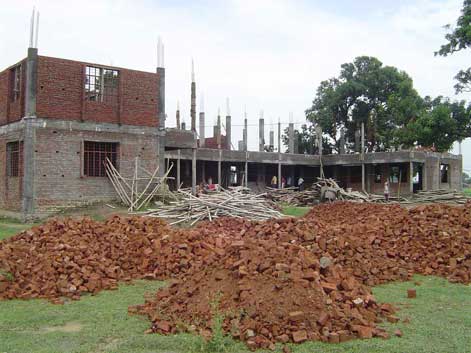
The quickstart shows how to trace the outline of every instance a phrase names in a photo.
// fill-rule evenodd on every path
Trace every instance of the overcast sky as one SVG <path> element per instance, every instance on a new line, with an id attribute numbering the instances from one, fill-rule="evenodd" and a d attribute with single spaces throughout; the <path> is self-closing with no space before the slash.
<path id="1" fill-rule="evenodd" d="M 226 115 L 226 97 L 230 98 L 233 127 L 233 144 L 237 149 L 237 140 L 242 139 L 242 127 L 245 106 L 249 120 L 249 147 L 255 149 L 258 145 L 258 118 L 262 109 L 267 126 L 265 134 L 268 141 L 269 123 L 276 124 L 279 118 L 286 125 L 289 121 L 289 113 L 293 111 L 293 121 L 298 124 L 305 121 L 304 110 L 310 106 L 320 81 L 338 75 L 341 64 L 361 55 L 375 56 L 385 64 L 404 70 L 413 78 L 415 86 L 421 95 L 442 96 L 471 100 L 470 94 L 454 96 L 453 77 L 457 71 L 470 65 L 471 50 L 448 57 L 434 57 L 433 53 L 444 43 L 444 24 L 454 24 L 459 15 L 462 4 L 462 0 L 364 0 L 360 1 L 280 0 L 185 1 L 181 0 L 155 1 L 94 0 L 68 1 L 47 0 L 27 1 L 0 0 L 0 71 L 26 56 L 30 13 L 34 4 L 40 10 L 39 53 L 43 55 L 72 59 L 147 71 L 155 71 L 157 36 L 162 36 L 165 46 L 167 126 L 174 126 L 176 105 L 179 99 L 183 118 L 189 125 L 191 61 L 194 57 L 197 86 L 197 112 L 200 94 L 204 93 L 207 129 L 205 134 L 210 136 L 219 106 L 222 116 Z M 471 170 L 471 142 L 463 142 L 464 168 Z"/>

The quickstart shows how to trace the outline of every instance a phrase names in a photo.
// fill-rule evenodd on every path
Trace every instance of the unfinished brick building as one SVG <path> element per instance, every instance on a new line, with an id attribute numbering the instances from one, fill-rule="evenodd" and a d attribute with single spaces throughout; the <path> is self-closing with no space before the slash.
<path id="1" fill-rule="evenodd" d="M 267 153 L 264 138 L 264 121 L 260 119 L 259 152 L 247 151 L 247 118 L 245 124 L 243 140 L 239 142 L 239 151 L 232 150 L 230 112 L 225 118 L 225 135 L 222 135 L 220 117 L 214 129 L 214 136 L 206 138 L 204 134 L 204 111 L 199 114 L 199 140 L 196 131 L 196 86 L 193 72 L 191 87 L 191 126 L 189 130 L 182 129 L 177 111 L 177 128 L 165 128 L 165 70 L 161 63 L 154 72 L 145 72 L 38 55 L 38 48 L 29 48 L 26 58 L 0 72 L 0 208 L 20 212 L 25 219 L 52 213 L 58 210 L 117 198 L 114 189 L 106 175 L 103 163 L 108 157 L 123 176 L 133 175 L 135 158 L 139 157 L 140 163 L 150 171 L 159 166 L 160 175 L 164 173 L 167 166 L 173 163 L 171 187 L 188 186 L 193 187 L 210 177 L 216 182 L 225 185 L 236 183 L 263 188 L 275 174 L 281 184 L 282 175 L 294 181 L 301 176 L 309 183 L 319 176 L 321 166 L 326 176 L 336 178 L 343 186 L 381 194 L 385 180 L 391 181 L 391 192 L 411 193 L 417 190 L 433 190 L 441 188 L 461 189 L 462 156 L 416 151 L 327 155 L 299 155 L 295 151 L 293 125 L 289 126 L 289 153 L 280 153 L 280 141 L 278 141 L 278 152 L 274 152 L 273 133 L 270 133 L 270 145 Z"/>

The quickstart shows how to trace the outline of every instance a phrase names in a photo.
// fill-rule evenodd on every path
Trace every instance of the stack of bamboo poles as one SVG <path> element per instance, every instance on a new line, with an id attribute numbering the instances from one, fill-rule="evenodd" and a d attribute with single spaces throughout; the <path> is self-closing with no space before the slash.
<path id="1" fill-rule="evenodd" d="M 456 190 L 449 190 L 439 189 L 441 190 L 424 191 L 420 191 L 416 194 L 410 199 L 405 203 L 431 203 L 436 202 L 458 204 L 463 204 L 471 200 L 471 198 L 463 193 Z"/>
<path id="2" fill-rule="evenodd" d="M 124 205 L 128 206 L 128 211 L 131 212 L 141 209 L 151 201 L 163 186 L 173 165 L 172 164 L 163 177 L 157 177 L 159 166 L 152 172 L 150 172 L 138 164 L 140 163 L 137 157 L 135 159 L 135 166 L 133 176 L 132 178 L 126 178 L 121 175 L 108 158 L 105 164 L 107 175 L 116 191 L 120 199 Z M 144 172 L 145 176 L 139 176 L 139 172 Z"/>
<path id="3" fill-rule="evenodd" d="M 179 201 L 171 202 L 167 205 L 162 204 L 141 214 L 151 217 L 165 218 L 173 221 L 169 224 L 189 223 L 193 226 L 196 222 L 208 219 L 211 221 L 216 218 L 225 216 L 255 220 L 264 220 L 272 218 L 282 218 L 284 215 L 275 208 L 274 204 L 268 201 L 264 198 L 265 194 L 250 194 L 246 188 L 238 187 L 237 188 L 223 189 L 217 192 L 206 193 L 202 193 L 197 196 L 192 195 L 190 191 L 181 188 L 177 193 L 182 197 Z"/>

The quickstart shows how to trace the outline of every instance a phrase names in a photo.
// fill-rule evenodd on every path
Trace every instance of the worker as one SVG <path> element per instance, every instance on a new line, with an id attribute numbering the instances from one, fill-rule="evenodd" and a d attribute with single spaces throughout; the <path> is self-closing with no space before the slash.
<path id="1" fill-rule="evenodd" d="M 281 188 L 285 188 L 286 186 L 286 180 L 284 176 L 281 178 Z"/>
<path id="2" fill-rule="evenodd" d="M 299 191 L 304 191 L 304 179 L 301 177 L 299 177 L 298 181 L 298 185 Z"/>
<path id="3" fill-rule="evenodd" d="M 277 179 L 276 175 L 274 175 L 271 180 L 271 187 L 273 188 L 277 188 Z"/>
<path id="4" fill-rule="evenodd" d="M 389 200 L 389 183 L 387 180 L 384 184 L 384 191 L 385 201 L 388 202 Z"/>

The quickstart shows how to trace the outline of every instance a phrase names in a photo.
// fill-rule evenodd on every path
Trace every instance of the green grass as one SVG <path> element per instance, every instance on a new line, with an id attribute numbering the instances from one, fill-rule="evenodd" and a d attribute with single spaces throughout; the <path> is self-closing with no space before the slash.
<path id="1" fill-rule="evenodd" d="M 0 240 L 4 239 L 8 237 L 16 234 L 26 229 L 30 228 L 33 224 L 26 224 L 22 223 L 17 220 L 6 218 L 0 218 Z M 0 351 L 0 353 L 4 353 L 2 352 Z"/>
<path id="2" fill-rule="evenodd" d="M 288 206 L 288 205 L 282 207 L 282 212 L 287 215 L 297 217 L 301 217 L 305 215 L 310 209 L 310 207 L 304 207 Z"/>
<path id="3" fill-rule="evenodd" d="M 467 189 L 463 189 L 463 191 L 466 195 L 471 196 L 471 188 L 465 188 Z"/>

